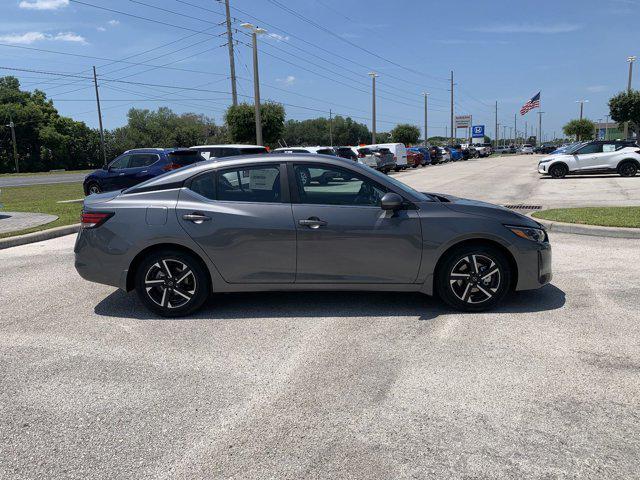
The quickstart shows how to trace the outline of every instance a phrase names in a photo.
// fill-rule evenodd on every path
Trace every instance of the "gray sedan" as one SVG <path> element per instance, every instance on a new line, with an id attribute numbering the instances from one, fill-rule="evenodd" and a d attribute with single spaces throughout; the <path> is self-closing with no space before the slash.
<path id="1" fill-rule="evenodd" d="M 164 317 L 186 315 L 200 307 L 212 292 L 283 290 L 342 290 L 415 291 L 438 296 L 452 307 L 467 311 L 487 310 L 497 305 L 510 290 L 537 289 L 551 280 L 551 249 L 545 228 L 533 220 L 499 206 L 439 194 L 418 192 L 401 182 L 362 165 L 335 157 L 312 155 L 246 156 L 203 162 L 168 173 L 123 191 L 91 195 L 85 199 L 81 227 L 75 246 L 75 267 L 84 279 L 136 291 L 146 306 Z M 329 182 L 302 181 L 308 171 L 312 179 L 329 178 Z"/>

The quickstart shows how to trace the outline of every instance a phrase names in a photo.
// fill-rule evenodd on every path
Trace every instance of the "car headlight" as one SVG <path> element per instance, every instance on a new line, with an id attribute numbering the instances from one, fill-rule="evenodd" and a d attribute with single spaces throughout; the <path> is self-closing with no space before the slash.
<path id="1" fill-rule="evenodd" d="M 515 235 L 522 238 L 540 243 L 547 240 L 547 235 L 545 230 L 531 227 L 513 226 L 509 225 L 505 225 L 508 229 L 512 231 Z"/>

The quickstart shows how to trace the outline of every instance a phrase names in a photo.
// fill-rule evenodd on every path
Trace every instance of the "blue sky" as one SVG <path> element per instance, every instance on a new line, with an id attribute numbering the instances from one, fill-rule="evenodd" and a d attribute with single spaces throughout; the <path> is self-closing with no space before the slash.
<path id="1" fill-rule="evenodd" d="M 486 124 L 489 136 L 494 136 L 493 103 L 498 100 L 499 122 L 510 127 L 523 102 L 542 90 L 543 130 L 549 137 L 578 112 L 577 100 L 586 99 L 585 115 L 594 120 L 605 118 L 608 98 L 626 87 L 629 55 L 640 55 L 637 37 L 640 0 L 574 0 L 523 2 L 506 1 L 470 2 L 351 0 L 231 0 L 235 28 L 245 33 L 239 24 L 249 21 L 269 31 L 259 38 L 261 97 L 286 103 L 287 118 L 303 119 L 327 114 L 329 109 L 370 125 L 371 105 L 369 70 L 378 72 L 378 131 L 388 130 L 401 121 L 423 126 L 423 91 L 430 92 L 430 135 L 443 134 L 449 118 L 448 74 L 453 69 L 456 83 L 456 114 L 473 114 L 475 124 Z M 96 65 L 100 76 L 105 128 L 124 125 L 129 107 L 154 108 L 164 104 L 179 112 L 205 113 L 221 124 L 224 110 L 231 99 L 223 4 L 213 0 L 1 0 L 0 13 L 0 66 L 84 76 Z M 27 89 L 42 88 L 53 100 L 61 113 L 97 126 L 93 86 L 88 79 L 1 70 L 0 75 L 15 74 Z M 236 65 L 240 98 L 252 102 L 252 72 L 250 38 L 243 33 L 236 33 Z M 518 129 L 538 124 L 534 110 L 524 117 L 517 115 Z M 637 63 L 633 88 L 640 88 L 640 67 Z M 88 3 L 131 14 L 129 16 L 92 7 Z M 79 56 L 65 55 L 16 47 L 62 52 Z M 112 62 L 125 59 L 138 65 Z M 164 87 L 139 85 L 134 83 L 156 84 Z"/>

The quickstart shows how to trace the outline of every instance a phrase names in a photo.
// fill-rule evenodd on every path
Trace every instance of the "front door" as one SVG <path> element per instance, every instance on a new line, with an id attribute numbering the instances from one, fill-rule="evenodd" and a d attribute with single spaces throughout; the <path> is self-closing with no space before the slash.
<path id="1" fill-rule="evenodd" d="M 129 164 L 131 156 L 130 154 L 124 154 L 112 161 L 108 168 L 107 174 L 102 180 L 102 188 L 105 192 L 124 188 L 120 186 Z"/>
<path id="2" fill-rule="evenodd" d="M 380 208 L 380 199 L 388 189 L 365 176 L 343 168 L 314 164 L 295 164 L 292 170 L 298 195 L 293 204 L 293 215 L 297 232 L 297 266 L 296 283 L 360 283 L 364 284 L 387 283 L 413 283 L 417 276 L 422 254 L 422 237 L 420 221 L 416 209 L 401 210 L 396 212 L 385 211 Z M 308 172 L 311 182 L 301 182 Z"/>
<path id="3" fill-rule="evenodd" d="M 286 184 L 281 180 L 286 176 L 280 174 L 280 165 L 276 164 L 245 166 L 206 172 L 192 179 L 188 187 L 181 192 L 176 209 L 179 222 L 184 229 L 205 251 L 226 282 L 233 283 L 293 283 L 295 278 L 296 260 L 296 232 Z"/>
<path id="4" fill-rule="evenodd" d="M 578 170 L 582 171 L 586 171 L 600 168 L 600 163 L 602 159 L 603 145 L 600 143 L 590 143 L 579 149 L 574 155 L 578 166 Z"/>

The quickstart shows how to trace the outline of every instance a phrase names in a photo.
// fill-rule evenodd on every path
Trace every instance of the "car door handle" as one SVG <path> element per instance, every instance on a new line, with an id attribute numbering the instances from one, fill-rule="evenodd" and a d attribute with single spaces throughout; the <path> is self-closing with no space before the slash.
<path id="1" fill-rule="evenodd" d="M 211 218 L 203 214 L 197 213 L 195 212 L 191 214 L 185 214 L 182 216 L 183 220 L 190 221 L 196 224 L 200 224 L 206 221 L 210 221 L 212 219 Z"/>
<path id="2" fill-rule="evenodd" d="M 320 218 L 315 217 L 311 217 L 308 219 L 302 219 L 298 221 L 299 225 L 304 226 L 306 226 L 313 229 L 317 229 L 321 227 L 327 226 L 327 222 L 319 219 Z"/>

